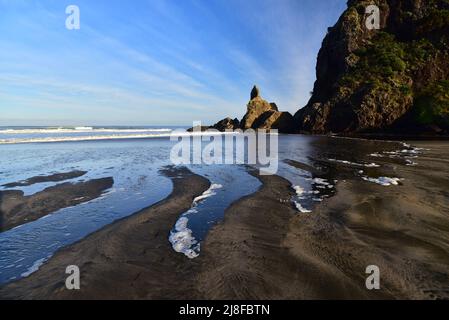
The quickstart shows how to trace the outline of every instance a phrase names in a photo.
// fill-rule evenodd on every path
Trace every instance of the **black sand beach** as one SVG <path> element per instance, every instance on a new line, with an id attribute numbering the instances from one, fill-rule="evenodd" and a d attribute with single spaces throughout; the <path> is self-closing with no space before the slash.
<path id="1" fill-rule="evenodd" d="M 90 201 L 101 196 L 104 191 L 112 187 L 114 182 L 112 177 L 96 179 L 83 182 L 73 183 L 68 182 L 49 187 L 41 191 L 29 196 L 24 196 L 23 191 L 13 190 L 0 191 L 0 232 L 3 232 L 26 223 L 36 220 L 44 216 L 60 209 Z M 22 186 L 27 186 L 35 183 L 66 180 L 83 175 L 87 172 L 74 171 L 73 174 L 57 174 L 46 177 L 41 176 L 32 178 L 22 182 L 8 184 L 7 186 L 11 188 Z"/>
<path id="2" fill-rule="evenodd" d="M 172 194 L 160 203 L 106 227 L 75 244 L 60 251 L 38 271 L 27 278 L 8 284 L 0 289 L 0 298 L 39 299 L 449 299 L 449 207 L 447 190 L 449 186 L 448 153 L 446 145 L 441 142 L 423 142 L 416 145 L 432 150 L 419 158 L 419 166 L 395 168 L 403 179 L 398 187 L 390 188 L 365 181 L 347 179 L 338 183 L 335 195 L 316 206 L 312 213 L 298 214 L 290 200 L 294 192 L 289 182 L 277 176 L 257 176 L 263 184 L 259 191 L 236 202 L 227 209 L 224 220 L 211 230 L 201 248 L 201 256 L 191 260 L 173 251 L 167 239 L 169 232 L 179 215 L 189 209 L 193 198 L 206 190 L 210 184 L 207 180 L 182 168 L 166 170 L 165 174 L 172 179 L 174 186 Z M 81 272 L 81 291 L 65 290 L 65 267 L 72 264 L 79 265 Z M 381 290 L 368 291 L 365 286 L 367 265 L 378 265 L 381 271 Z"/>
<path id="3" fill-rule="evenodd" d="M 187 276 L 194 274 L 196 263 L 173 251 L 167 238 L 172 227 L 180 215 L 191 207 L 193 199 L 208 189 L 209 183 L 206 179 L 193 174 L 186 169 L 168 169 L 163 172 L 174 181 L 173 191 L 169 197 L 161 202 L 132 216 L 114 223 L 91 235 L 79 242 L 60 251 L 36 273 L 30 277 L 0 288 L 0 298 L 39 299 L 160 299 L 189 297 L 195 289 Z M 68 265 L 78 265 L 83 275 L 81 286 L 86 290 L 76 291 L 65 290 L 65 270 Z"/>

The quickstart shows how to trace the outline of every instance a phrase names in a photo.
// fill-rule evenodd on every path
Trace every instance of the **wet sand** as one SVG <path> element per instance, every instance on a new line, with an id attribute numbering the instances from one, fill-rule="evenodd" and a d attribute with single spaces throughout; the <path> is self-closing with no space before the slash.
<path id="1" fill-rule="evenodd" d="M 382 298 L 386 295 L 368 292 L 364 287 L 364 281 L 360 283 L 352 281 L 340 270 L 325 263 L 305 252 L 301 252 L 301 238 L 290 242 L 292 234 L 296 229 L 291 230 L 299 216 L 289 200 L 293 193 L 289 182 L 277 176 L 260 176 L 263 186 L 257 193 L 237 202 L 227 210 L 225 220 L 211 231 L 203 247 L 201 268 L 198 279 L 203 298 L 210 299 L 330 299 L 371 298 Z"/>
<path id="2" fill-rule="evenodd" d="M 43 176 L 38 176 L 32 177 L 23 181 L 16 182 L 5 184 L 2 186 L 8 188 L 12 188 L 28 186 L 38 183 L 49 182 L 57 182 L 71 179 L 75 178 L 80 177 L 86 174 L 88 172 L 84 171 L 74 170 L 74 171 L 62 173 L 56 173 L 51 175 Z"/>
<path id="3" fill-rule="evenodd" d="M 101 196 L 103 192 L 113 186 L 113 178 L 108 178 L 96 179 L 84 182 L 74 183 L 63 183 L 47 188 L 42 191 L 29 196 L 24 196 L 23 191 L 15 190 L 0 191 L 0 233 L 18 226 L 38 219 L 51 213 L 64 208 L 77 205 L 92 200 Z"/>
<path id="4" fill-rule="evenodd" d="M 171 228 L 181 213 L 189 209 L 193 198 L 208 188 L 208 182 L 203 178 L 184 172 L 181 178 L 174 180 L 174 191 L 166 200 L 133 216 L 117 222 L 61 251 L 37 272 L 29 277 L 10 284 L 0 289 L 0 298 L 43 299 L 312 299 L 377 298 L 385 296 L 364 290 L 364 281 L 357 285 L 339 270 L 308 255 L 298 254 L 297 250 L 302 242 L 290 243 L 292 221 L 299 217 L 293 208 L 290 199 L 293 194 L 289 182 L 277 176 L 259 177 L 264 184 L 259 191 L 234 203 L 226 212 L 225 220 L 211 231 L 202 247 L 200 258 L 190 260 L 172 250 L 167 238 Z M 67 291 L 64 285 L 65 267 L 73 263 L 81 268 L 81 291 Z"/>
<path id="5" fill-rule="evenodd" d="M 165 172 L 174 182 L 174 191 L 165 201 L 106 227 L 81 241 L 59 252 L 37 272 L 29 277 L 0 288 L 0 298 L 63 299 L 449 299 L 449 195 L 448 148 L 445 142 L 413 143 L 431 150 L 420 156 L 418 166 L 392 165 L 387 169 L 404 179 L 399 186 L 387 187 L 353 178 L 346 172 L 348 179 L 338 182 L 335 195 L 316 206 L 312 213 L 297 213 L 290 200 L 294 193 L 289 182 L 277 176 L 257 176 L 264 183 L 257 192 L 234 203 L 226 210 L 225 219 L 211 230 L 201 248 L 201 254 L 197 259 L 191 260 L 173 251 L 168 240 L 169 233 L 180 214 L 189 209 L 193 198 L 209 188 L 209 181 L 184 169 Z M 64 288 L 65 267 L 73 263 L 81 268 L 81 291 L 69 291 Z M 365 270 L 370 264 L 380 267 L 380 290 L 367 291 Z"/>
<path id="6" fill-rule="evenodd" d="M 171 195 L 161 202 L 130 217 L 117 221 L 80 241 L 56 253 L 54 257 L 37 272 L 28 277 L 0 288 L 0 299 L 138 299 L 184 299 L 192 295 L 196 296 L 194 284 L 188 276 L 193 275 L 198 261 L 188 259 L 183 255 L 174 252 L 168 240 L 168 234 L 180 215 L 191 207 L 193 199 L 208 189 L 210 185 L 208 180 L 182 169 L 168 169 L 163 172 L 173 180 L 174 186 Z M 69 264 L 79 266 L 81 274 L 81 291 L 70 291 L 65 288 L 66 268 Z"/>

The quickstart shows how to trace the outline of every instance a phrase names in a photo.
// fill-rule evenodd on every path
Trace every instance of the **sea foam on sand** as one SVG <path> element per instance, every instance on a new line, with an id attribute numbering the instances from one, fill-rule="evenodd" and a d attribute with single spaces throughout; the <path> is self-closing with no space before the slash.
<path id="1" fill-rule="evenodd" d="M 215 190 L 223 188 L 223 186 L 219 184 L 212 184 L 208 190 L 204 192 L 201 196 L 196 197 L 193 201 L 192 208 L 181 216 L 176 223 L 173 231 L 170 233 L 169 240 L 174 250 L 179 253 L 182 253 L 190 259 L 193 259 L 199 256 L 200 245 L 193 235 L 193 231 L 188 228 L 188 216 L 198 212 L 197 207 L 199 203 L 205 199 L 210 197 L 216 195 Z"/>
<path id="2" fill-rule="evenodd" d="M 368 163 L 363 164 L 354 162 L 351 162 L 346 160 L 332 159 L 327 159 L 332 162 L 340 163 L 353 166 L 365 167 L 372 168 L 376 168 L 381 166 L 375 163 Z"/>
<path id="3" fill-rule="evenodd" d="M 295 191 L 299 199 L 302 199 L 305 192 L 305 190 L 300 186 L 294 186 L 293 188 Z M 298 211 L 299 211 L 302 213 L 311 213 L 312 211 L 305 208 L 297 201 L 294 201 L 294 203 Z"/>
<path id="4" fill-rule="evenodd" d="M 47 258 L 43 258 L 34 262 L 32 266 L 25 272 L 20 275 L 23 277 L 27 277 L 31 275 L 33 273 L 39 270 L 39 268 L 49 259 Z"/>
<path id="5" fill-rule="evenodd" d="M 362 179 L 369 182 L 373 182 L 383 186 L 399 185 L 399 182 L 402 180 L 399 178 L 382 177 L 376 178 L 366 177 L 362 177 Z"/>
<path id="6" fill-rule="evenodd" d="M 216 195 L 216 194 L 215 190 L 220 189 L 223 187 L 222 185 L 218 184 L 212 184 L 208 190 L 204 192 L 201 196 L 196 197 L 193 201 L 193 206 L 195 206 L 201 201 L 212 196 Z"/>
<path id="7" fill-rule="evenodd" d="M 174 250 L 179 253 L 182 253 L 191 259 L 195 258 L 199 255 L 196 250 L 199 250 L 199 245 L 195 239 L 193 235 L 191 230 L 187 227 L 188 223 L 188 219 L 185 215 L 176 222 L 175 228 L 175 232 L 172 231 L 170 235 L 169 240 L 172 244 Z"/>

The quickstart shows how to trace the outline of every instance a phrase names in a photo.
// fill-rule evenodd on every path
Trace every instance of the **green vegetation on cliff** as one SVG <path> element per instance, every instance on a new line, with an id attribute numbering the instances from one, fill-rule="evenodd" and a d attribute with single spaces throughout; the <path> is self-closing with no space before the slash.
<path id="1" fill-rule="evenodd" d="M 358 87 L 368 85 L 375 91 L 382 90 L 380 91 L 391 92 L 398 91 L 402 94 L 408 95 L 413 94 L 411 74 L 422 67 L 434 53 L 435 49 L 431 42 L 425 39 L 409 42 L 401 42 L 395 39 L 394 35 L 384 32 L 380 32 L 370 41 L 368 45 L 357 50 L 353 53 L 356 64 L 342 78 L 339 84 L 341 88 L 354 89 Z"/>
<path id="2" fill-rule="evenodd" d="M 438 52 L 438 47 L 441 43 L 434 44 L 429 40 L 425 38 L 408 42 L 402 42 L 397 40 L 394 35 L 386 32 L 380 32 L 371 39 L 368 45 L 355 51 L 352 58 L 356 61 L 355 65 L 341 78 L 339 92 L 353 92 L 358 88 L 366 86 L 370 88 L 373 93 L 380 92 L 389 94 L 408 95 L 412 96 L 414 100 L 414 118 L 418 124 L 426 125 L 435 124 L 446 127 L 449 125 L 449 81 L 443 80 L 428 84 L 423 88 L 414 86 L 413 76 L 416 71 L 425 67 Z M 449 10 L 442 13 L 436 14 L 432 23 L 424 25 L 422 29 L 428 31 L 440 29 L 449 24 Z M 424 78 L 421 82 L 425 82 Z"/>
<path id="3" fill-rule="evenodd" d="M 342 15 L 335 26 L 329 29 L 319 53 L 317 63 L 317 77 L 312 96 L 307 106 L 297 112 L 295 116 L 300 131 L 318 133 L 343 133 L 347 134 L 370 132 L 419 133 L 428 132 L 449 133 L 448 97 L 449 89 L 449 0 L 348 0 L 348 8 Z M 369 30 L 365 24 L 367 20 L 366 7 L 373 4 L 378 5 L 380 17 L 380 30 Z"/>
<path id="4" fill-rule="evenodd" d="M 415 116 L 419 123 L 424 124 L 432 124 L 434 123 L 441 126 L 449 126 L 449 81 L 444 80 L 442 81 L 438 81 L 427 86 L 415 100 Z"/>

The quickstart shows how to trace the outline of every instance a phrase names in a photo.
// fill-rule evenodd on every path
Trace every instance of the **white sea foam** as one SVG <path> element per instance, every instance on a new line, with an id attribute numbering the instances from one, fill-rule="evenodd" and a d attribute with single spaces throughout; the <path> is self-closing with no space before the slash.
<path id="1" fill-rule="evenodd" d="M 223 187 L 222 185 L 218 184 L 212 184 L 208 190 L 204 192 L 201 196 L 196 197 L 193 201 L 193 206 L 197 206 L 199 202 L 203 200 L 212 196 L 216 195 L 216 194 L 215 190 L 220 189 Z"/>
<path id="2" fill-rule="evenodd" d="M 160 128 L 150 129 L 152 128 L 144 129 L 116 129 L 104 128 L 82 127 L 77 127 L 73 128 L 53 128 L 31 129 L 6 129 L 0 130 L 0 134 L 49 134 L 54 133 L 58 134 L 63 133 L 93 133 L 91 132 L 100 133 L 134 133 L 157 132 L 171 132 L 173 129 Z"/>
<path id="3" fill-rule="evenodd" d="M 384 156 L 378 153 L 373 153 L 369 155 L 372 157 L 379 157 L 377 158 L 381 157 L 385 157 Z"/>
<path id="4" fill-rule="evenodd" d="M 106 140 L 129 139 L 141 139 L 146 138 L 165 137 L 169 137 L 169 134 L 136 134 L 128 135 L 122 134 L 124 135 L 94 135 L 90 136 L 60 137 L 53 137 L 31 138 L 27 138 L 19 139 L 21 138 L 4 139 L 0 139 L 0 144 L 15 144 L 38 143 L 64 142 L 74 142 L 87 141 Z"/>
<path id="5" fill-rule="evenodd" d="M 162 138 L 171 136 L 172 132 L 167 132 L 165 133 L 159 133 L 137 134 L 121 134 L 101 135 L 79 136 L 59 136 L 45 137 L 23 138 L 16 138 L 0 139 L 0 144 L 16 144 L 39 143 L 69 142 L 95 141 L 104 140 L 134 139 Z M 206 135 L 206 136 L 235 135 L 239 133 L 231 132 L 195 132 L 193 133 L 187 132 L 183 133 L 177 133 L 177 136 L 201 136 Z"/>
<path id="6" fill-rule="evenodd" d="M 196 250 L 199 250 L 199 245 L 195 239 L 193 235 L 191 230 L 187 227 L 188 223 L 188 218 L 183 215 L 176 223 L 174 232 L 172 231 L 170 235 L 169 240 L 172 244 L 173 249 L 178 253 L 182 253 L 191 259 L 195 258 L 199 255 Z"/>
<path id="7" fill-rule="evenodd" d="M 331 185 L 330 184 L 326 179 L 320 178 L 316 178 L 312 179 L 312 184 L 317 184 L 325 186 Z"/>
<path id="8" fill-rule="evenodd" d="M 216 190 L 224 187 L 220 184 L 212 184 L 208 190 L 204 192 L 201 196 L 196 197 L 193 201 L 192 208 L 181 216 L 176 223 L 173 231 L 170 232 L 169 240 L 174 250 L 179 253 L 182 253 L 189 258 L 193 259 L 199 256 L 200 244 L 198 243 L 193 235 L 193 231 L 188 228 L 188 216 L 198 212 L 197 207 L 200 201 L 210 197 L 216 195 Z"/>
<path id="9" fill-rule="evenodd" d="M 367 167 L 379 167 L 381 166 L 375 163 L 363 164 L 352 162 L 345 160 L 332 159 L 328 159 L 329 161 L 334 162 L 350 165 L 354 166 Z"/>
<path id="10" fill-rule="evenodd" d="M 422 151 L 427 151 L 430 149 L 419 148 L 415 147 L 413 148 L 405 149 L 393 151 L 385 151 L 382 153 L 394 156 L 415 156 L 422 153 Z"/>
<path id="11" fill-rule="evenodd" d="M 399 185 L 399 182 L 402 180 L 399 178 L 382 177 L 376 178 L 367 177 L 363 177 L 362 176 L 363 180 L 376 183 L 383 186 Z"/>
<path id="12" fill-rule="evenodd" d="M 295 193 L 299 196 L 302 196 L 304 194 L 305 190 L 300 186 L 294 186 L 293 189 L 297 192 Z"/>
<path id="13" fill-rule="evenodd" d="M 34 262 L 32 266 L 25 272 L 20 275 L 23 277 L 27 277 L 31 275 L 33 273 L 39 270 L 39 268 L 49 259 L 47 258 L 43 258 Z"/>
<path id="14" fill-rule="evenodd" d="M 313 211 L 304 208 L 299 202 L 296 201 L 294 202 L 297 209 L 299 211 L 302 213 L 310 213 Z"/>
<path id="15" fill-rule="evenodd" d="M 406 148 L 411 148 L 411 145 L 404 142 L 401 144 Z"/>
<path id="16" fill-rule="evenodd" d="M 315 192 L 311 191 L 306 192 L 302 187 L 298 185 L 299 186 L 293 186 L 293 188 L 295 191 L 298 197 L 298 199 L 305 199 L 305 197 L 303 195 L 307 193 L 308 194 L 314 193 Z M 294 201 L 294 203 L 298 211 L 299 211 L 302 213 L 308 213 L 312 212 L 312 211 L 305 208 L 297 201 Z"/>

